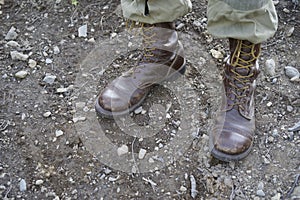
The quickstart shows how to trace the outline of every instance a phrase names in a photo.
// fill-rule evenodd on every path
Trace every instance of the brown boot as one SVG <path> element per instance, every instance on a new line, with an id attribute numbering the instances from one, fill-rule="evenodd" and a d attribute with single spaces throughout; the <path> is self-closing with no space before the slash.
<path id="1" fill-rule="evenodd" d="M 107 85 L 97 98 L 95 106 L 96 112 L 102 116 L 109 117 L 118 116 L 127 114 L 140 106 L 153 86 L 171 78 L 176 75 L 184 74 L 185 70 L 185 60 L 183 56 L 183 48 L 181 44 L 178 40 L 178 35 L 175 29 L 174 23 L 159 23 L 152 25 L 144 24 L 142 28 L 144 52 L 138 66 L 133 67 L 128 71 Z"/>
<path id="2" fill-rule="evenodd" d="M 222 101 L 221 114 L 217 117 L 216 122 L 211 134 L 211 154 L 218 159 L 225 161 L 230 161 L 239 160 L 247 156 L 250 151 L 252 146 L 255 129 L 254 102 L 254 91 L 256 87 L 256 79 L 259 73 L 257 60 L 260 53 L 260 44 L 254 44 L 248 41 L 243 40 L 229 39 L 231 52 L 230 59 L 225 63 L 225 67 L 223 81 L 225 89 L 225 93 L 222 97 Z"/>

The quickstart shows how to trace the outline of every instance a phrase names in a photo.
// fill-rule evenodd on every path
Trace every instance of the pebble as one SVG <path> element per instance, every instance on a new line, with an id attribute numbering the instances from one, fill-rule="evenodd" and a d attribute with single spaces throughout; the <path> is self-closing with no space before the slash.
<path id="1" fill-rule="evenodd" d="M 180 189 L 181 192 L 186 192 L 187 190 L 187 188 L 183 186 L 181 186 Z"/>
<path id="2" fill-rule="evenodd" d="M 288 105 L 287 107 L 287 111 L 290 112 L 292 112 L 294 108 L 292 106 Z"/>
<path id="3" fill-rule="evenodd" d="M 29 57 L 30 56 L 17 51 L 11 51 L 10 53 L 12 60 L 19 60 L 24 61 L 28 59 Z"/>
<path id="4" fill-rule="evenodd" d="M 9 43 L 8 41 L 6 45 L 12 47 L 20 47 L 19 43 L 15 41 L 9 41 Z"/>
<path id="5" fill-rule="evenodd" d="M 21 192 L 28 190 L 27 189 L 27 185 L 25 180 L 23 179 L 21 179 L 19 183 L 19 188 Z"/>
<path id="6" fill-rule="evenodd" d="M 265 71 L 267 75 L 274 76 L 276 72 L 275 71 L 275 67 L 276 65 L 274 60 L 272 59 L 268 59 L 267 61 L 266 59 L 265 66 Z"/>
<path id="7" fill-rule="evenodd" d="M 262 190 L 257 190 L 256 194 L 258 195 L 256 196 L 264 197 L 265 195 L 264 191 Z"/>
<path id="8" fill-rule="evenodd" d="M 58 46 L 54 46 L 53 51 L 54 54 L 59 54 L 60 52 L 60 50 Z"/>
<path id="9" fill-rule="evenodd" d="M 68 88 L 57 88 L 56 92 L 59 93 L 64 93 L 68 91 Z"/>
<path id="10" fill-rule="evenodd" d="M 299 79 L 300 74 L 298 70 L 295 68 L 291 66 L 287 66 L 285 67 L 285 71 L 286 77 L 287 75 L 290 79 L 293 78 L 298 77 Z"/>
<path id="11" fill-rule="evenodd" d="M 33 69 L 34 68 L 37 66 L 37 62 L 35 60 L 31 59 L 29 59 L 28 64 L 29 67 Z"/>
<path id="12" fill-rule="evenodd" d="M 145 156 L 147 152 L 148 151 L 144 149 L 140 149 L 138 156 L 139 159 L 143 159 Z"/>
<path id="13" fill-rule="evenodd" d="M 296 131 L 300 131 L 300 121 L 298 122 L 292 127 L 287 130 L 291 132 Z"/>
<path id="14" fill-rule="evenodd" d="M 26 71 L 21 70 L 23 71 L 18 71 L 15 75 L 16 78 L 24 79 L 28 74 L 28 72 Z"/>
<path id="15" fill-rule="evenodd" d="M 283 12 L 288 13 L 290 13 L 290 9 L 289 11 L 286 7 L 285 9 L 284 7 Z"/>
<path id="16" fill-rule="evenodd" d="M 52 113 L 49 111 L 46 112 L 42 115 L 46 118 L 50 117 Z"/>
<path id="17" fill-rule="evenodd" d="M 211 49 L 210 52 L 214 58 L 219 59 L 225 58 L 224 57 L 224 56 L 221 52 L 214 49 Z"/>
<path id="18" fill-rule="evenodd" d="M 18 35 L 16 31 L 16 28 L 15 27 L 11 27 L 7 34 L 6 33 L 5 40 L 12 40 L 16 39 Z"/>
<path id="19" fill-rule="evenodd" d="M 55 132 L 55 136 L 58 137 L 62 136 L 64 134 L 62 130 L 56 130 Z"/>
<path id="20" fill-rule="evenodd" d="M 142 106 L 141 106 L 136 109 L 134 111 L 135 114 L 140 114 L 143 110 Z"/>
<path id="21" fill-rule="evenodd" d="M 86 117 L 74 117 L 73 120 L 74 123 L 76 123 L 80 121 L 85 121 L 86 119 Z"/>
<path id="22" fill-rule="evenodd" d="M 45 182 L 43 180 L 39 179 L 40 180 L 36 180 L 35 185 L 41 185 Z"/>
<path id="23" fill-rule="evenodd" d="M 53 62 L 52 59 L 48 58 L 47 57 L 45 63 L 47 64 L 51 64 Z"/>
<path id="24" fill-rule="evenodd" d="M 293 27 L 291 27 L 287 32 L 286 36 L 287 35 L 289 37 L 291 37 L 294 32 L 295 28 Z"/>
<path id="25" fill-rule="evenodd" d="M 271 197 L 271 200 L 280 200 L 281 198 L 281 194 L 279 193 L 278 192 L 275 196 Z"/>
<path id="26" fill-rule="evenodd" d="M 124 145 L 123 145 L 117 149 L 117 153 L 119 157 L 120 156 L 128 153 L 128 146 Z"/>
<path id="27" fill-rule="evenodd" d="M 79 27 L 78 30 L 78 36 L 81 37 L 87 37 L 87 25 L 86 24 L 84 25 Z"/>
<path id="28" fill-rule="evenodd" d="M 184 23 L 180 23 L 176 28 L 176 30 L 178 30 L 184 27 L 186 25 Z"/>
<path id="29" fill-rule="evenodd" d="M 268 102 L 267 105 L 267 107 L 271 107 L 272 106 L 272 102 Z"/>
<path id="30" fill-rule="evenodd" d="M 52 84 L 55 82 L 56 78 L 56 76 L 55 75 L 51 75 L 49 74 L 44 77 L 43 82 L 44 82 L 51 85 Z"/>

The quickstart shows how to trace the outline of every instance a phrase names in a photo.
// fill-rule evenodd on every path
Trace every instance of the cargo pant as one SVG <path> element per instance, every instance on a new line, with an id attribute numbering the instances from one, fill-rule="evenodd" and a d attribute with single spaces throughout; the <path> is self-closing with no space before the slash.
<path id="1" fill-rule="evenodd" d="M 260 43 L 273 36 L 277 29 L 278 23 L 277 13 L 273 4 L 272 0 L 208 0 L 207 12 L 208 22 L 207 26 L 208 30 L 213 36 L 221 38 L 233 38 L 243 40 L 247 40 L 253 43 Z M 188 13 L 192 8 L 192 4 L 190 0 L 121 0 L 121 3 L 124 17 L 130 20 L 151 24 L 163 22 L 171 22 Z"/>

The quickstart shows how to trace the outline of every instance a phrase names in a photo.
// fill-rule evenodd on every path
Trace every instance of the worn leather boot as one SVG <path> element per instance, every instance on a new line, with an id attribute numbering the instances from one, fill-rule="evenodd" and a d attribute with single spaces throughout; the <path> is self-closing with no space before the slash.
<path id="1" fill-rule="evenodd" d="M 233 39 L 229 39 L 231 55 L 225 64 L 223 79 L 225 93 L 222 97 L 221 113 L 217 118 L 210 136 L 211 154 L 216 158 L 223 161 L 234 161 L 239 160 L 247 156 L 250 151 L 252 146 L 255 129 L 254 102 L 254 91 L 256 87 L 256 79 L 259 73 L 259 69 L 257 61 L 260 53 L 260 44 L 254 44 L 248 41 Z"/>
<path id="2" fill-rule="evenodd" d="M 143 54 L 138 66 L 134 66 L 128 71 L 108 84 L 100 94 L 96 100 L 95 107 L 97 113 L 102 116 L 109 117 L 125 115 L 134 110 L 141 104 L 153 86 L 167 80 L 172 79 L 180 74 L 184 74 L 185 70 L 185 60 L 183 54 L 183 49 L 182 45 L 178 40 L 178 35 L 175 29 L 175 23 L 159 23 L 154 25 L 144 24 L 142 25 L 143 47 Z"/>

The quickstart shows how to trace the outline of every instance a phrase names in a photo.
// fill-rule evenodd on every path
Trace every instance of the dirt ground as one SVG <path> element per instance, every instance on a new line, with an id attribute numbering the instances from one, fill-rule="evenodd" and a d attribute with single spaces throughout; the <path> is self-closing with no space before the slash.
<path id="1" fill-rule="evenodd" d="M 173 84 L 156 86 L 139 111 L 128 118 L 119 120 L 97 118 L 93 107 L 96 96 L 103 87 L 138 60 L 139 53 L 127 41 L 126 23 L 120 14 L 120 0 L 80 1 L 76 6 L 65 0 L 48 1 L 32 0 L 0 0 L 0 85 L 0 199 L 178 199 L 300 199 L 300 147 L 300 83 L 298 79 L 290 80 L 286 67 L 300 70 L 300 18 L 298 1 L 287 0 L 275 2 L 279 18 L 279 28 L 275 36 L 263 44 L 260 64 L 262 71 L 259 77 L 256 95 L 256 123 L 257 127 L 253 150 L 247 158 L 239 162 L 225 163 L 212 158 L 208 148 L 208 134 L 218 103 L 218 93 L 222 61 L 228 53 L 228 45 L 226 40 L 213 38 L 206 31 L 206 0 L 193 0 L 193 11 L 176 22 L 182 43 L 184 44 L 188 70 L 184 78 L 174 88 Z M 160 128 L 149 135 L 141 127 L 148 127 L 151 123 Z M 83 25 L 87 25 L 87 34 L 85 37 Z M 80 26 L 83 31 L 81 38 L 78 32 Z M 275 68 L 266 63 L 274 62 Z M 167 112 L 157 112 L 166 108 Z M 159 120 L 150 123 L 155 117 Z M 212 50 L 218 54 L 212 56 Z M 151 113 L 160 115 L 151 117 Z"/>

